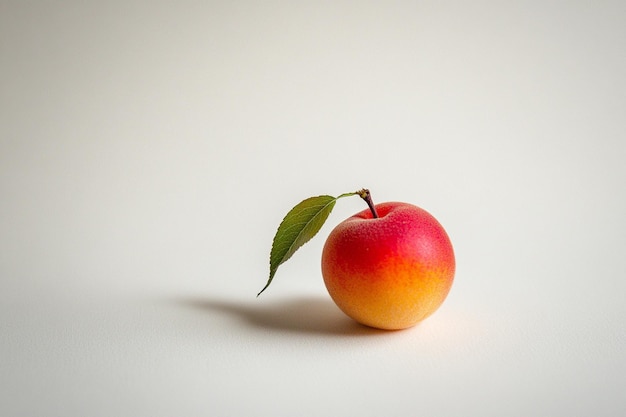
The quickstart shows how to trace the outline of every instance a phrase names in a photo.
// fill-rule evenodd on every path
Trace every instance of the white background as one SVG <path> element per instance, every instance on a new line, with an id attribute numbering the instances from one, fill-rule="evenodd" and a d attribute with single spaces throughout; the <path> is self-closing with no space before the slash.
<path id="1" fill-rule="evenodd" d="M 0 414 L 4 416 L 493 416 L 623 416 L 626 412 L 625 258 L 626 248 L 626 8 L 623 1 L 435 2 L 410 1 L 230 2 L 96 2 L 0 1 Z M 417 327 L 401 332 L 381 332 L 356 325 L 335 307 L 322 284 L 319 262 L 323 241 L 334 225 L 365 206 L 358 197 L 340 200 L 320 234 L 280 268 L 272 285 L 259 299 L 254 297 L 267 280 L 270 243 L 281 218 L 295 204 L 308 196 L 352 191 L 368 186 L 377 202 L 400 200 L 419 205 L 434 214 L 449 232 L 457 254 L 457 275 L 452 291 L 439 311 Z"/>

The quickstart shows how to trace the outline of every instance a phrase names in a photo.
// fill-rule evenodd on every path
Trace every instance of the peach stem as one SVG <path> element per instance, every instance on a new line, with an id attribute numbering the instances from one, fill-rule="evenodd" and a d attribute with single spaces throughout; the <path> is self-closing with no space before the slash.
<path id="1" fill-rule="evenodd" d="M 379 217 L 377 213 L 373 202 L 371 196 L 370 191 L 367 189 L 362 189 L 356 193 L 367 203 L 373 216 L 373 218 L 377 218 Z"/>

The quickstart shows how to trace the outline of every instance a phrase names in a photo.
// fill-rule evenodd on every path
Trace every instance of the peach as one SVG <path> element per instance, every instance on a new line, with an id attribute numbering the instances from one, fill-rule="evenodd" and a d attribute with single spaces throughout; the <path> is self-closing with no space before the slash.
<path id="1" fill-rule="evenodd" d="M 322 253 L 322 273 L 325 285 L 332 299 L 343 312 L 361 324 L 382 329 L 394 330 L 411 327 L 434 313 L 444 301 L 451 289 L 455 272 L 455 258 L 453 248 L 446 232 L 437 220 L 425 210 L 410 204 L 397 202 L 376 204 L 374 209 L 366 209 L 343 221 L 329 234 Z"/>

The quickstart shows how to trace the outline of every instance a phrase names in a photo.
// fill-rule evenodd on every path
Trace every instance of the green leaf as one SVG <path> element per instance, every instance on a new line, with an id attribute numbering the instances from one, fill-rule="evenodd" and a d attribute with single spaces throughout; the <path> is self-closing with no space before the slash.
<path id="1" fill-rule="evenodd" d="M 337 199 L 349 195 L 344 194 L 338 197 L 334 197 L 327 195 L 308 198 L 298 204 L 292 209 L 287 214 L 279 226 L 273 241 L 270 257 L 270 271 L 269 278 L 266 285 L 257 295 L 258 296 L 270 285 L 279 266 L 286 261 L 303 245 L 316 235 L 323 225 L 334 207 Z"/>

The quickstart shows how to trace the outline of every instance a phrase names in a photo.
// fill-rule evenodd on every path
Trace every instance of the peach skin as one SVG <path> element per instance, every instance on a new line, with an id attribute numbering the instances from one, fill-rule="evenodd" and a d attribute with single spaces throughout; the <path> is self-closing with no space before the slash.
<path id="1" fill-rule="evenodd" d="M 411 327 L 435 312 L 447 297 L 453 283 L 455 271 L 455 258 L 453 248 L 447 233 L 436 219 L 423 209 L 407 203 L 389 202 L 373 206 L 343 221 L 329 234 L 322 253 L 322 273 L 327 290 L 334 301 L 343 312 L 361 324 L 382 329 L 393 330 Z"/>

